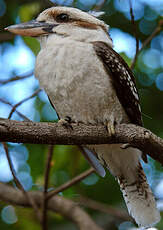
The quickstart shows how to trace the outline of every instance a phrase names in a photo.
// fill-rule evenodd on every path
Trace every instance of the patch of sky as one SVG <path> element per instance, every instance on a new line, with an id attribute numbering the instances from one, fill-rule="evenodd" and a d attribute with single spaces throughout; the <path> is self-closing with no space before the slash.
<path id="1" fill-rule="evenodd" d="M 140 0 L 138 1 L 144 4 L 149 6 L 159 14 L 161 15 L 163 12 L 163 4 L 162 0 Z"/>
<path id="2" fill-rule="evenodd" d="M 39 95 L 40 100 L 46 103 L 49 103 L 49 100 L 47 95 L 43 89 L 39 94 L 38 97 Z"/>
<path id="3" fill-rule="evenodd" d="M 156 83 L 156 87 L 161 91 L 163 91 L 163 73 L 162 73 L 158 74 L 158 75 L 155 82 Z"/>
<path id="4" fill-rule="evenodd" d="M 10 169 L 6 155 L 6 154 L 2 146 L 0 144 L 0 181 L 3 182 L 8 182 L 12 180 L 13 178 L 12 174 L 10 170 Z M 18 160 L 11 154 L 10 153 L 11 162 L 12 160 L 13 167 L 16 173 L 18 172 L 18 168 L 19 166 Z"/>
<path id="5" fill-rule="evenodd" d="M 5 104 L 0 102 L 0 117 L 3 118 L 7 118 L 11 110 L 11 106 L 10 108 L 9 106 Z"/>
<path id="6" fill-rule="evenodd" d="M 129 2 L 128 0 L 115 0 L 114 3 L 115 8 L 119 11 L 123 13 L 127 19 L 131 19 L 130 13 L 130 9 Z M 135 20 L 138 20 L 144 16 L 144 6 L 140 1 L 134 0 L 132 2 L 132 4 L 134 15 Z"/>
<path id="7" fill-rule="evenodd" d="M 162 69 L 163 67 L 163 53 L 162 51 L 160 60 L 161 66 Z"/>
<path id="8" fill-rule="evenodd" d="M 124 222 L 123 222 L 119 225 L 118 230 L 133 230 L 131 229 L 135 230 L 138 228 L 134 228 L 134 224 L 130 222 L 126 222 L 128 221 Z"/>
<path id="9" fill-rule="evenodd" d="M 138 73 L 138 79 L 139 77 L 141 83 L 141 80 L 143 85 L 143 81 L 145 85 L 146 83 L 150 85 L 151 84 L 155 81 L 156 77 L 156 73 L 154 68 L 147 67 L 144 63 L 143 59 L 144 57 L 144 55 L 147 50 L 143 50 L 139 55 L 137 62 L 138 68 L 142 71 Z M 150 79 L 146 79 L 147 76 Z M 152 81 L 151 83 L 149 82 Z M 145 73 L 145 77 L 144 75 Z M 143 75 L 143 77 L 141 76 Z M 145 79 L 145 83 L 144 81 Z M 141 78 L 142 77 L 142 80 Z"/>
<path id="10" fill-rule="evenodd" d="M 144 19 L 142 19 L 139 24 L 139 28 L 142 33 L 146 35 L 150 35 L 154 30 L 157 26 L 157 22 L 155 21 L 151 21 Z"/>
<path id="11" fill-rule="evenodd" d="M 35 110 L 35 108 L 33 108 L 34 110 L 33 118 L 31 120 L 35 122 L 39 122 L 40 120 L 40 115 L 39 111 Z"/>
<path id="12" fill-rule="evenodd" d="M 93 174 L 89 176 L 83 180 L 82 179 L 82 183 L 89 186 L 92 185 L 96 184 L 98 182 L 99 178 L 96 174 Z"/>
<path id="13" fill-rule="evenodd" d="M 150 159 L 152 158 L 148 158 L 148 162 L 150 163 L 147 164 L 142 161 L 141 162 L 141 163 L 143 167 L 143 169 L 147 177 L 148 182 L 150 186 L 150 187 L 154 187 L 156 185 L 155 182 L 156 179 L 158 174 L 157 173 L 155 169 L 154 162 Z"/>
<path id="14" fill-rule="evenodd" d="M 23 162 L 21 161 L 26 162 L 28 160 L 29 154 L 27 148 L 23 145 L 18 145 L 20 146 L 16 146 L 9 149 L 12 149 L 10 150 L 10 154 L 12 154 L 17 160 Z"/>
<path id="15" fill-rule="evenodd" d="M 15 212 L 15 208 L 13 206 L 9 205 L 7 206 L 6 206 L 2 209 L 1 213 L 1 217 L 3 221 L 7 224 L 12 224 L 16 223 L 18 219 L 16 214 Z"/>
<path id="16" fill-rule="evenodd" d="M 44 105 L 42 109 L 42 115 L 45 119 L 50 121 L 55 120 L 59 119 L 58 118 L 57 114 L 53 107 L 48 103 Z"/>
<path id="17" fill-rule="evenodd" d="M 163 199 L 163 179 L 161 179 L 161 176 L 163 178 L 163 173 L 161 173 L 160 175 L 159 173 L 160 179 L 160 180 L 158 184 L 157 185 L 154 190 L 155 196 L 159 199 Z"/>
<path id="18" fill-rule="evenodd" d="M 6 52 L 1 52 L 0 59 L 1 59 L 0 72 L 0 77 L 1 79 L 5 79 L 14 76 L 18 74 L 23 74 L 32 70 L 34 66 L 35 58 L 35 57 L 31 50 L 26 46 L 21 38 L 17 36 L 15 40 L 15 45 L 8 44 L 8 43 L 1 46 L 1 51 L 5 51 Z M 34 88 L 38 87 L 38 82 L 34 77 L 30 77 L 26 79 L 14 82 L 1 86 L 0 97 L 4 98 L 13 104 L 17 103 L 23 99 L 29 96 L 33 93 Z M 34 110 L 32 114 L 31 110 L 35 99 L 33 98 L 23 104 L 19 107 L 19 111 L 23 113 L 25 115 L 32 119 L 34 115 Z M 7 117 L 11 108 L 3 104 L 1 107 L 0 116 L 3 117 Z M 13 118 L 14 117 L 18 118 L 19 117 L 15 114 L 14 114 Z M 6 66 L 6 68 L 3 67 Z"/>
<path id="19" fill-rule="evenodd" d="M 28 152 L 27 148 L 23 145 L 19 145 L 12 147 L 11 145 L 9 148 L 9 152 L 13 167 L 17 177 L 23 186 L 25 190 L 27 190 L 31 189 L 32 185 L 33 185 L 32 178 L 30 174 L 30 168 L 28 164 L 26 162 L 28 159 Z M 0 181 L 3 182 L 8 182 L 14 179 L 11 172 L 10 169 L 6 155 L 6 154 L 1 144 L 0 147 Z"/>
<path id="20" fill-rule="evenodd" d="M 19 171 L 21 172 L 25 172 L 29 174 L 30 174 L 31 170 L 30 166 L 26 163 L 22 162 L 23 163 L 19 162 Z"/>
<path id="21" fill-rule="evenodd" d="M 35 111 L 34 104 L 35 98 L 33 98 L 25 102 L 19 106 L 18 105 L 17 111 L 18 111 L 27 117 L 31 120 L 40 120 L 40 117 L 36 110 Z M 11 111 L 12 107 L 8 105 L 3 104 L 5 103 L 0 103 L 1 107 L 0 112 L 0 117 L 2 117 L 7 118 L 9 114 Z M 12 119 L 17 120 L 22 120 L 23 118 L 16 113 L 16 110 L 12 115 Z M 7 96 L 3 94 L 3 97 L 5 97 L 5 99 L 11 102 L 13 99 L 9 97 L 6 99 Z M 18 102 L 22 100 L 23 97 L 19 99 L 21 100 L 17 100 Z M 14 103 L 11 104 L 16 104 L 16 102 Z M 10 90 L 12 91 L 11 87 Z M 31 92 L 32 93 L 28 95 L 30 95 L 33 93 Z M 12 95 L 10 96 L 12 97 Z M 7 95 L 7 92 L 6 93 Z"/>
<path id="22" fill-rule="evenodd" d="M 155 81 L 156 75 L 152 73 L 149 74 L 149 72 L 145 71 L 145 73 L 137 73 L 137 77 L 139 81 L 141 84 L 141 85 L 146 86 L 151 86 Z M 143 68 L 146 70 L 147 69 L 151 69 L 149 68 Z"/>
<path id="23" fill-rule="evenodd" d="M 6 2 L 5 4 L 4 0 L 0 0 L 0 16 L 3 16 L 5 14 L 6 10 Z"/>
<path id="24" fill-rule="evenodd" d="M 119 53 L 124 52 L 129 58 L 133 58 L 135 54 L 136 48 L 136 42 L 134 37 L 127 33 L 122 31 L 121 30 L 116 28 L 112 28 L 111 30 L 110 28 L 110 33 L 112 40 L 113 38 L 113 43 L 115 51 L 117 51 Z M 141 42 L 140 45 L 141 47 Z"/>
<path id="25" fill-rule="evenodd" d="M 3 45 L 1 46 L 6 46 L 5 51 L 4 53 L 3 51 L 2 58 L 3 66 L 7 66 L 8 71 L 13 72 L 14 72 L 17 74 L 27 72 L 34 68 L 35 57 L 31 50 L 25 44 L 20 36 L 16 36 L 14 45 L 12 45 L 8 43 L 6 43 Z"/>
<path id="26" fill-rule="evenodd" d="M 120 224 L 118 230 L 142 230 L 145 228 L 139 228 L 135 227 L 133 223 L 129 222 L 124 222 Z M 148 230 L 157 230 L 159 229 L 155 228 L 151 227 L 153 228 L 148 228 Z"/>
<path id="27" fill-rule="evenodd" d="M 157 207 L 159 211 L 163 211 L 163 200 L 157 200 L 156 205 L 157 203 Z"/>
<path id="28" fill-rule="evenodd" d="M 157 19 L 158 15 L 157 12 L 148 6 L 146 5 L 144 9 L 144 19 L 150 21 Z"/>
<path id="29" fill-rule="evenodd" d="M 54 109 L 50 103 L 47 95 L 43 89 L 39 94 L 39 97 L 41 101 L 45 102 L 45 104 L 42 109 L 42 113 L 43 117 L 47 120 L 57 120 L 58 118 L 57 114 Z"/>
<path id="30" fill-rule="evenodd" d="M 22 171 L 17 173 L 17 177 L 20 182 L 25 190 L 30 190 L 32 188 L 33 184 L 32 178 L 28 172 Z"/>
<path id="31" fill-rule="evenodd" d="M 19 111 L 20 112 L 31 120 L 33 120 L 35 116 L 35 108 L 34 106 L 35 98 L 33 98 L 23 103 L 19 106 L 18 105 L 17 111 Z M 14 112 L 12 116 L 12 119 L 19 120 L 21 119 L 19 115 L 18 114 Z M 23 99 L 18 100 L 20 101 Z"/>
<path id="32" fill-rule="evenodd" d="M 146 50 L 143 55 L 143 61 L 146 66 L 152 69 L 160 68 L 161 66 L 160 57 L 161 59 L 161 52 L 159 50 L 153 49 L 152 48 L 147 50 Z"/>
<path id="33" fill-rule="evenodd" d="M 105 1 L 101 0 L 86 0 L 88 1 L 83 0 L 79 0 L 77 1 L 83 4 L 83 5 L 88 6 L 99 5 L 103 3 Z"/>
<path id="34" fill-rule="evenodd" d="M 59 5 L 70 6 L 71 6 L 73 2 L 73 0 L 52 0 L 50 1 Z"/>
<path id="35" fill-rule="evenodd" d="M 151 48 L 153 49 L 157 49 L 161 51 L 162 50 L 163 52 L 163 41 L 162 43 L 163 39 L 163 32 L 161 33 L 157 36 L 152 39 L 151 44 Z"/>
<path id="36" fill-rule="evenodd" d="M 8 142 L 9 146 L 11 146 L 11 148 L 14 147 L 20 146 L 24 144 L 20 143 L 16 143 Z"/>
<path id="37" fill-rule="evenodd" d="M 91 10 L 91 8 L 95 5 L 99 5 L 103 3 L 103 0 L 86 0 L 88 1 L 82 0 L 78 0 L 77 3 L 77 8 L 79 8 L 83 10 L 87 10 L 85 11 Z"/>

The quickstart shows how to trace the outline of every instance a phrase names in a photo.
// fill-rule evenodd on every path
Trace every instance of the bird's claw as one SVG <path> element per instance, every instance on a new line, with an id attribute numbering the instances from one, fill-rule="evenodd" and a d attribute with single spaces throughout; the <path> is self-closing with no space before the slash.
<path id="1" fill-rule="evenodd" d="M 72 120 L 71 119 L 69 116 L 67 116 L 63 119 L 60 119 L 58 122 L 58 123 L 67 128 L 71 128 L 73 131 L 73 128 L 71 124 Z"/>
<path id="2" fill-rule="evenodd" d="M 115 129 L 114 124 L 113 124 L 109 122 L 107 124 L 107 130 L 110 137 L 115 135 Z"/>

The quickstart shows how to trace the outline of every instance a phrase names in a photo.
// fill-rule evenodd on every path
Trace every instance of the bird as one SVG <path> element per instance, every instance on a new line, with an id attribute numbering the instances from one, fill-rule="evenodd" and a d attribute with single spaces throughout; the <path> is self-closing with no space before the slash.
<path id="1" fill-rule="evenodd" d="M 123 59 L 113 48 L 113 43 L 109 33 L 109 26 L 103 21 L 88 13 L 76 8 L 61 6 L 57 6 L 46 9 L 38 15 L 37 19 L 28 22 L 10 26 L 5 29 L 18 35 L 35 37 L 39 40 L 41 48 L 37 56 L 35 66 L 35 76 L 38 78 L 40 85 L 46 92 L 52 105 L 55 109 L 59 117 L 60 121 L 80 123 L 96 125 L 102 124 L 106 126 L 109 135 L 114 136 L 115 132 L 115 125 L 120 124 L 126 124 L 131 123 L 142 127 L 142 118 L 138 91 L 136 87 L 135 78 L 132 71 Z M 146 157 L 139 149 L 129 146 L 122 148 L 122 142 L 115 144 L 105 144 L 81 146 L 85 153 L 86 157 L 90 163 L 101 176 L 105 176 L 105 172 L 104 168 L 108 169 L 118 182 L 129 212 L 139 226 L 145 229 L 154 225 L 160 221 L 160 214 L 156 207 L 155 199 L 147 180 L 141 164 L 141 158 L 145 159 Z"/>

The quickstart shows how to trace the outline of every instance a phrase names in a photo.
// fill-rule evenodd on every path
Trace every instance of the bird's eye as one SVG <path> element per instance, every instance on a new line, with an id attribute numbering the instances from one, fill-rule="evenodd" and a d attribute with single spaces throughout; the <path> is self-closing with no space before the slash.
<path id="1" fill-rule="evenodd" d="M 56 21 L 61 22 L 68 22 L 69 20 L 69 15 L 68 15 L 64 13 L 58 15 L 57 14 Z"/>

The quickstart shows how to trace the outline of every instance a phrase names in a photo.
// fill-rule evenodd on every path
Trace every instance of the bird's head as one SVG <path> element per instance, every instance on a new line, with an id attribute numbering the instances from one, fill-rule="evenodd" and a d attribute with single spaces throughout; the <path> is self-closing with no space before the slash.
<path id="1" fill-rule="evenodd" d="M 55 34 L 62 36 L 68 37 L 69 36 L 74 36 L 79 37 L 84 39 L 85 36 L 89 37 L 89 30 L 93 36 L 97 37 L 95 32 L 100 31 L 108 38 L 108 25 L 107 25 L 102 21 L 91 15 L 91 14 L 87 13 L 75 8 L 65 7 L 52 7 L 50 8 L 45 10 L 41 13 L 39 15 L 36 19 L 28 22 L 10 26 L 4 29 L 6 29 L 6 30 L 16 34 L 24 36 L 41 37 L 50 35 Z"/>

